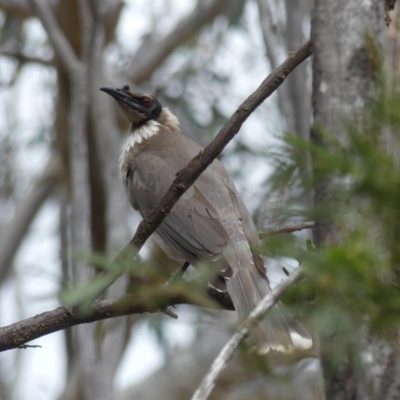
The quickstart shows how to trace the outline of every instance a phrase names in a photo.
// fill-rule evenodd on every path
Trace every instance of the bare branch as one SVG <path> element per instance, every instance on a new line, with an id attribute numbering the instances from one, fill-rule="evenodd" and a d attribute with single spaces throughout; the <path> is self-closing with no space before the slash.
<path id="1" fill-rule="evenodd" d="M 21 63 L 35 63 L 47 66 L 53 66 L 55 61 L 51 58 L 46 58 L 30 55 L 28 55 L 19 51 L 14 51 L 9 49 L 1 48 L 0 49 L 0 55 L 6 56 L 8 57 L 12 57 L 19 61 Z"/>
<path id="2" fill-rule="evenodd" d="M 127 77 L 137 85 L 149 79 L 154 72 L 171 53 L 179 46 L 187 42 L 200 31 L 203 26 L 210 23 L 218 16 L 226 12 L 228 8 L 232 7 L 232 0 L 213 0 L 208 2 L 199 1 L 199 4 L 191 14 L 179 22 L 174 30 L 166 36 L 157 40 L 152 36 L 145 40 L 134 56 L 128 68 L 128 73 Z"/>
<path id="3" fill-rule="evenodd" d="M 206 400 L 210 394 L 219 376 L 224 369 L 242 340 L 255 325 L 264 317 L 266 312 L 271 309 L 278 300 L 285 290 L 297 280 L 299 279 L 302 273 L 302 268 L 300 267 L 290 274 L 288 278 L 279 285 L 272 291 L 261 301 L 242 325 L 223 348 L 212 364 L 208 372 L 201 382 L 198 388 L 190 400 Z"/>
<path id="4" fill-rule="evenodd" d="M 310 229 L 314 228 L 315 224 L 314 220 L 309 222 L 302 222 L 297 224 L 289 225 L 277 228 L 270 229 L 259 233 L 259 237 L 262 238 L 273 235 L 280 234 L 288 233 L 292 233 L 296 231 L 300 231 L 306 229 Z"/>
<path id="5" fill-rule="evenodd" d="M 144 294 L 132 294 L 126 295 L 118 299 L 98 301 L 94 303 L 89 312 L 84 313 L 77 307 L 60 307 L 54 310 L 34 316 L 5 327 L 0 328 L 0 351 L 4 351 L 21 347 L 23 345 L 28 342 L 38 338 L 73 326 L 122 316 L 142 313 L 147 312 L 157 312 L 171 305 L 188 304 L 211 308 L 215 303 L 215 308 L 218 308 L 217 303 L 210 302 L 206 297 L 194 296 L 189 297 L 183 294 L 172 293 L 171 287 L 163 287 Z M 224 298 L 224 294 L 212 289 L 208 289 L 208 294 L 224 308 L 232 310 L 234 306 L 230 302 L 229 295 Z"/>
<path id="6" fill-rule="evenodd" d="M 81 66 L 80 63 L 68 41 L 58 24 L 50 7 L 41 0 L 29 0 L 29 1 L 47 33 L 50 42 L 55 53 L 62 63 L 65 69 L 71 77 L 75 75 Z"/>

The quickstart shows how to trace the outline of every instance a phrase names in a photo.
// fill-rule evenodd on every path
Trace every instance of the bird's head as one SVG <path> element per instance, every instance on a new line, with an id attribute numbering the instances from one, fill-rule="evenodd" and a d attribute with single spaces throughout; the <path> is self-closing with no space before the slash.
<path id="1" fill-rule="evenodd" d="M 148 94 L 136 93 L 132 93 L 128 85 L 126 85 L 121 88 L 115 88 L 105 87 L 99 89 L 108 94 L 114 98 L 125 116 L 133 126 L 138 127 L 142 125 L 148 121 L 157 119 L 162 111 L 162 104 L 155 98 Z"/>

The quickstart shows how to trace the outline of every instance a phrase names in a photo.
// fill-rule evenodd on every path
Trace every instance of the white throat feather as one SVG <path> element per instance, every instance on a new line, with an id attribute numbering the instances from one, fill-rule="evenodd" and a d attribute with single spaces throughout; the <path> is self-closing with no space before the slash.
<path id="1" fill-rule="evenodd" d="M 121 166 L 128 152 L 137 144 L 139 144 L 153 136 L 158 134 L 161 124 L 158 122 L 153 120 L 149 120 L 141 126 L 133 131 L 129 136 L 122 148 L 120 159 L 120 166 Z"/>
<path id="2" fill-rule="evenodd" d="M 120 166 L 121 174 L 123 175 L 122 167 L 126 156 L 133 147 L 137 144 L 141 144 L 145 140 L 147 140 L 153 136 L 159 134 L 161 126 L 167 129 L 179 129 L 179 122 L 177 118 L 168 108 L 164 107 L 162 111 L 161 118 L 160 122 L 153 120 L 148 121 L 138 128 L 131 132 L 128 138 L 122 148 L 120 159 Z"/>
<path id="3" fill-rule="evenodd" d="M 133 147 L 136 143 L 140 144 L 144 140 L 146 140 L 155 135 L 159 132 L 159 128 L 161 125 L 160 123 L 154 120 L 149 120 L 142 125 L 138 128 L 133 131 L 127 141 L 126 145 L 130 146 L 128 147 Z"/>

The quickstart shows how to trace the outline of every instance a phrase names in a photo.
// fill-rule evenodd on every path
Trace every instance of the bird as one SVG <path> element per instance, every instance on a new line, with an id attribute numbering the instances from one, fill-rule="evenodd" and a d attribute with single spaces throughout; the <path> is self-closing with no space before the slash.
<path id="1" fill-rule="evenodd" d="M 201 264 L 213 269 L 215 278 L 210 282 L 217 290 L 228 291 L 240 321 L 245 320 L 259 303 L 271 290 L 264 263 L 260 250 L 261 246 L 255 225 L 229 174 L 224 166 L 219 160 L 215 159 L 178 201 L 167 215 L 153 234 L 155 240 L 168 257 L 182 264 L 187 263 L 195 267 Z M 120 159 L 120 172 L 122 181 L 131 205 L 144 218 L 150 213 L 167 191 L 176 174 L 188 164 L 203 148 L 193 140 L 181 133 L 179 119 L 152 94 L 132 92 L 128 84 L 120 88 L 103 87 L 99 89 L 111 96 L 116 102 L 130 124 L 130 133 L 122 149 Z M 310 349 L 313 344 L 311 335 L 281 304 L 277 304 L 268 317 L 263 319 L 251 335 L 258 354 L 266 354 L 271 352 L 284 353 Z"/>

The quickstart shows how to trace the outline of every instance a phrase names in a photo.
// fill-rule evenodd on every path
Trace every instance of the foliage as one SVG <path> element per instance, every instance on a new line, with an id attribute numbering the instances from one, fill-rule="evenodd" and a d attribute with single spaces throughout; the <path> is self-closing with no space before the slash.
<path id="1" fill-rule="evenodd" d="M 304 247 L 304 240 L 292 236 L 283 241 L 275 237 L 268 238 L 264 244 L 266 248 L 273 248 L 276 255 L 296 258 L 304 264 L 306 279 L 300 284 L 290 290 L 285 300 L 307 305 L 305 312 L 310 323 L 324 336 L 339 334 L 332 343 L 332 354 L 338 357 L 347 345 L 354 344 L 368 332 L 389 340 L 396 340 L 400 321 L 399 263 L 400 249 L 398 245 L 400 212 L 400 163 L 397 155 L 400 137 L 400 97 L 396 85 L 382 77 L 373 99 L 365 107 L 359 119 L 342 121 L 346 139 L 340 141 L 332 134 L 320 126 L 313 127 L 323 139 L 318 143 L 307 143 L 291 135 L 286 135 L 283 144 L 273 152 L 276 168 L 271 184 L 274 189 L 291 181 L 296 182 L 299 162 L 295 155 L 307 150 L 311 152 L 314 165 L 314 178 L 305 184 L 305 190 L 328 182 L 335 188 L 316 210 L 306 210 L 305 214 L 317 218 L 324 230 L 324 221 L 333 221 L 335 228 L 333 232 L 327 232 L 328 244 L 323 247 L 309 251 Z M 287 209 L 286 218 L 304 216 L 304 211 L 296 206 L 298 199 L 294 196 Z"/>

